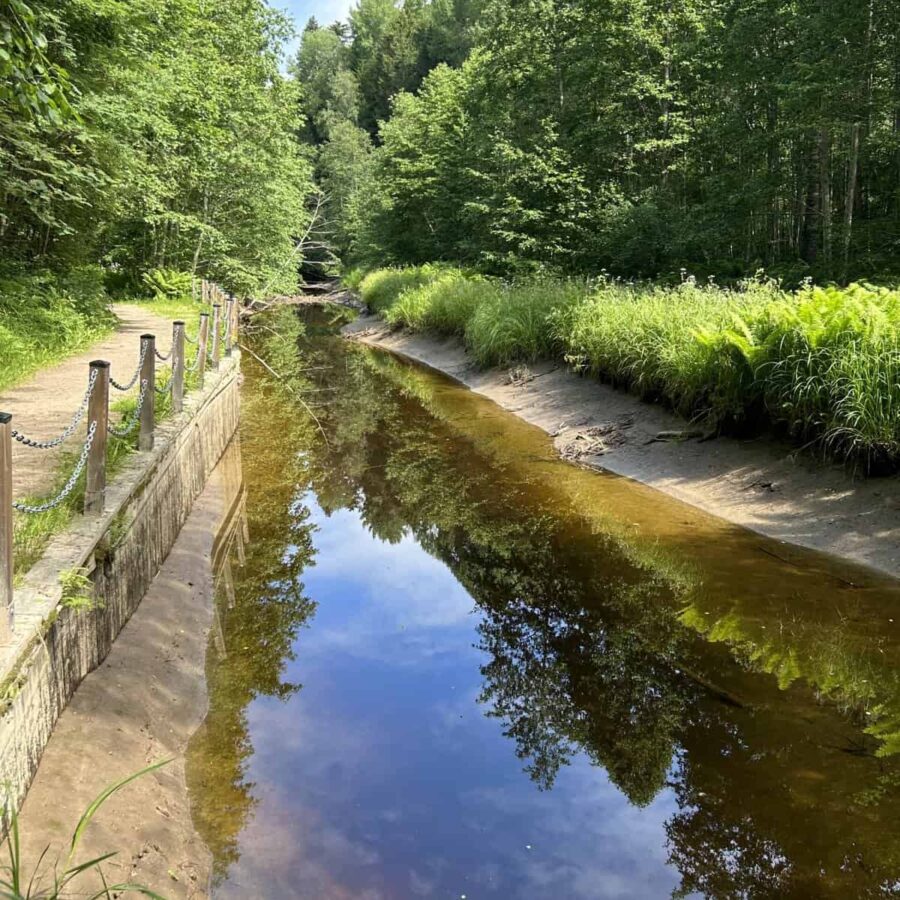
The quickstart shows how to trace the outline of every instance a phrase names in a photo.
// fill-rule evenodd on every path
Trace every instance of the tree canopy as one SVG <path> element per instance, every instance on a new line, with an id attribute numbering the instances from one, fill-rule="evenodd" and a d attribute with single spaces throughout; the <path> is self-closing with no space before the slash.
<path id="1" fill-rule="evenodd" d="M 101 262 L 126 285 L 152 267 L 178 268 L 213 277 L 238 290 L 289 289 L 296 283 L 296 240 L 309 220 L 305 202 L 313 188 L 308 152 L 295 138 L 302 122 L 297 83 L 280 72 L 281 47 L 290 33 L 290 23 L 260 0 L 68 0 L 3 0 L 0 4 L 0 162 L 0 250 L 7 260 L 64 265 Z"/>
<path id="2" fill-rule="evenodd" d="M 662 276 L 686 267 L 698 273 L 740 277 L 762 268 L 796 282 L 808 277 L 840 280 L 896 273 L 900 243 L 900 6 L 889 0 L 792 0 L 486 0 L 482 3 L 460 0 L 361 0 L 350 14 L 350 34 L 339 37 L 343 70 L 357 80 L 360 104 L 345 117 L 374 139 L 365 178 L 355 171 L 354 184 L 367 198 L 362 207 L 343 196 L 335 214 L 344 250 L 358 261 L 413 263 L 442 258 L 499 272 L 546 270 L 593 274 L 605 269 L 626 276 Z M 319 132 L 317 142 L 334 141 L 331 157 L 360 142 L 358 133 L 345 131 L 333 138 Z"/>

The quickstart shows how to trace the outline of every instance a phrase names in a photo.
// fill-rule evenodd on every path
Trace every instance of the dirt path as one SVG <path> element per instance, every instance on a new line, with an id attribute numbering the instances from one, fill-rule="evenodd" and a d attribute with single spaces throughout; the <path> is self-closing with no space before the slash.
<path id="1" fill-rule="evenodd" d="M 900 477 L 862 479 L 853 477 L 844 467 L 820 462 L 790 446 L 763 439 L 747 441 L 724 438 L 701 441 L 681 417 L 589 378 L 580 378 L 560 363 L 543 362 L 530 367 L 530 371 L 478 370 L 458 340 L 389 331 L 378 317 L 363 317 L 344 329 L 349 337 L 401 354 L 443 372 L 552 435 L 562 456 L 629 477 L 732 522 L 769 536 L 867 564 L 895 576 L 900 576 Z"/>
<path id="2" fill-rule="evenodd" d="M 87 831 L 75 861 L 81 862 L 115 850 L 117 856 L 102 865 L 109 884 L 127 882 L 145 885 L 170 900 L 199 900 L 208 896 L 211 854 L 193 828 L 185 779 L 185 750 L 206 711 L 205 655 L 214 606 L 214 582 L 210 564 L 214 539 L 233 500 L 240 471 L 238 448 L 233 444 L 217 467 L 143 601 L 121 633 L 104 663 L 84 679 L 54 730 L 20 814 L 25 870 L 29 876 L 41 852 L 49 845 L 48 862 L 64 859 L 71 833 L 84 809 L 105 787 L 158 761 L 172 759 L 168 765 L 127 785 L 103 806 Z M 79 896 L 99 879 L 92 875 L 73 884 Z"/>
<path id="3" fill-rule="evenodd" d="M 156 333 L 162 353 L 167 353 L 171 340 L 171 321 L 136 305 L 120 304 L 115 308 L 120 321 L 118 329 L 103 341 L 53 367 L 40 371 L 26 381 L 0 394 L 0 410 L 13 414 L 13 428 L 39 440 L 54 438 L 69 424 L 85 393 L 88 376 L 88 363 L 96 358 L 110 361 L 112 376 L 121 382 L 129 382 L 137 365 L 139 354 L 139 336 L 144 333 Z M 13 443 L 13 494 L 15 498 L 44 494 L 52 487 L 61 454 L 79 447 L 87 425 L 83 422 L 75 434 L 60 448 L 49 450 L 30 449 L 17 442 Z M 117 400 L 123 395 L 115 392 Z"/>

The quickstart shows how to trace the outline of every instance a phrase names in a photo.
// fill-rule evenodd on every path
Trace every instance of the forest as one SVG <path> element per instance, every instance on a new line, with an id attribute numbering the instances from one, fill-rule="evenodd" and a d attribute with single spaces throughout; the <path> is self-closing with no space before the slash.
<path id="1" fill-rule="evenodd" d="M 307 140 L 317 146 L 317 172 L 332 205 L 332 217 L 341 251 L 360 262 L 403 264 L 448 260 L 504 275 L 550 270 L 571 274 L 653 277 L 691 274 L 739 278 L 763 269 L 795 284 L 806 278 L 842 281 L 896 274 L 900 221 L 900 7 L 889 0 L 748 0 L 433 0 L 360 0 L 345 28 L 307 25 L 294 70 L 302 85 Z"/>
<path id="2" fill-rule="evenodd" d="M 447 260 L 503 276 L 545 272 L 632 277 L 747 276 L 761 268 L 788 281 L 873 279 L 895 275 L 900 228 L 900 8 L 890 0 L 752 0 L 359 0 L 346 23 L 306 23 L 296 55 L 284 59 L 292 23 L 261 0 L 63 0 L 4 0 L 0 5 L 0 251 L 5 262 L 61 270 L 100 264 L 115 289 L 133 288 L 153 268 L 205 274 L 246 293 L 294 289 L 301 236 L 318 190 L 327 204 L 326 229 L 339 259 L 370 266 Z"/>
<path id="3" fill-rule="evenodd" d="M 302 279 L 342 273 L 352 287 L 367 274 L 397 289 L 376 304 L 397 324 L 459 333 L 486 364 L 553 354 L 719 426 L 773 424 L 874 468 L 900 460 L 900 293 L 894 290 L 900 246 L 900 4 L 882 0 L 358 0 L 344 23 L 306 22 L 295 52 L 287 52 L 294 24 L 261 0 L 0 0 L 0 352 L 15 373 L 54 353 L 54 342 L 83 343 L 104 326 L 107 298 L 182 292 L 204 276 L 244 296 L 295 292 Z M 443 292 L 400 296 L 435 279 L 442 265 L 455 285 L 451 310 Z M 629 304 L 596 299 L 611 284 Z"/>
<path id="4" fill-rule="evenodd" d="M 704 422 L 715 432 L 776 431 L 871 471 L 892 470 L 900 459 L 900 292 L 893 289 L 900 243 L 900 5 L 884 0 L 844 3 L 833 0 L 407 0 L 360 0 L 345 26 L 307 23 L 292 71 L 301 85 L 306 141 L 315 148 L 315 167 L 335 248 L 349 269 L 344 280 L 393 326 L 457 334 L 482 365 L 505 365 L 551 356 Z"/>
<path id="5" fill-rule="evenodd" d="M 284 58 L 292 23 L 261 0 L 4 0 L 0 5 L 0 250 L 6 263 L 62 270 L 100 264 L 116 289 L 132 288 L 153 268 L 202 273 L 244 292 L 294 289 L 301 237 L 318 191 L 327 203 L 326 230 L 340 260 L 369 266 L 450 261 L 504 276 L 544 272 L 631 277 L 745 277 L 762 268 L 790 283 L 894 276 L 900 228 L 900 8 L 890 0 L 751 0 L 358 0 L 345 23 L 306 23 L 296 55 Z"/>

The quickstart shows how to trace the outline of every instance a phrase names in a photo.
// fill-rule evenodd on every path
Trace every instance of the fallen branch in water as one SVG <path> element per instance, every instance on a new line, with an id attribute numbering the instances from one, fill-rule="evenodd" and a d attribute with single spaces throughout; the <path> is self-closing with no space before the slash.
<path id="1" fill-rule="evenodd" d="M 252 350 L 240 342 L 238 345 L 241 351 L 249 354 L 255 359 L 270 373 L 287 387 L 299 401 L 314 420 L 327 445 L 330 450 L 330 444 L 325 431 L 318 418 L 300 394 L 290 384 L 284 376 L 274 370 L 268 363 Z"/>

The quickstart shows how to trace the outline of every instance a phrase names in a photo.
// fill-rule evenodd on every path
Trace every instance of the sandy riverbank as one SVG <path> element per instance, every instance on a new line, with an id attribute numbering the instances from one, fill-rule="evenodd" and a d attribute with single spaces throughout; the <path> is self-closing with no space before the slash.
<path id="1" fill-rule="evenodd" d="M 860 562 L 900 578 L 900 481 L 899 477 L 861 479 L 842 466 L 829 464 L 786 444 L 766 439 L 743 441 L 730 438 L 671 440 L 671 434 L 691 434 L 690 425 L 673 413 L 596 381 L 580 377 L 556 362 L 540 362 L 512 375 L 507 369 L 478 369 L 458 340 L 389 330 L 379 318 L 365 315 L 344 329 L 346 337 L 405 356 L 443 372 L 553 436 L 558 450 L 566 457 L 634 479 L 731 522 L 772 537 Z"/>
<path id="2" fill-rule="evenodd" d="M 104 663 L 86 677 L 61 716 L 44 753 L 20 815 L 24 868 L 29 878 L 43 849 L 50 848 L 43 866 L 45 885 L 54 861 L 65 858 L 73 828 L 91 800 L 112 783 L 160 760 L 171 759 L 169 764 L 134 781 L 109 799 L 94 818 L 75 858 L 76 864 L 116 850 L 116 856 L 102 864 L 109 884 L 127 882 L 143 885 L 172 900 L 200 900 L 207 897 L 212 860 L 209 850 L 194 829 L 185 777 L 185 753 L 189 740 L 200 725 L 207 710 L 205 659 L 214 606 L 214 584 L 211 562 L 214 539 L 229 503 L 228 462 L 223 458 L 200 497 L 170 553 L 136 612 L 122 631 Z M 72 883 L 78 891 L 101 887 L 96 876 L 91 874 Z"/>

